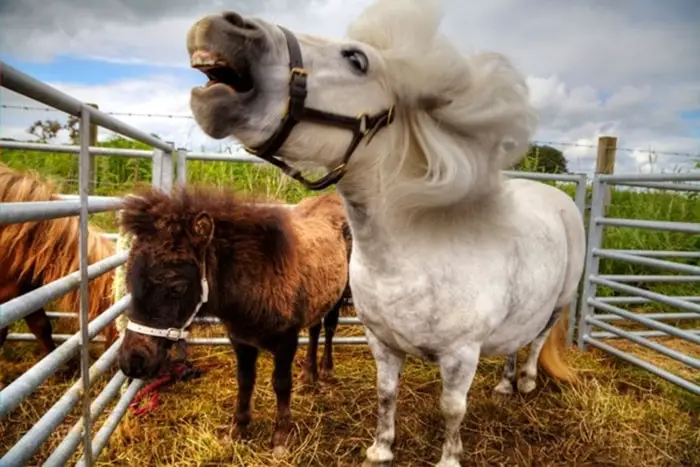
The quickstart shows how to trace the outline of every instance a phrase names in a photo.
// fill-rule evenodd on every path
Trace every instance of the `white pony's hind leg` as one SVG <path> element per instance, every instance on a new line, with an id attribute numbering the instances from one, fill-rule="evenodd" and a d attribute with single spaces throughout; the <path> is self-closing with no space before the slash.
<path id="1" fill-rule="evenodd" d="M 510 355 L 506 356 L 503 369 L 502 377 L 498 385 L 494 388 L 494 392 L 504 395 L 508 395 L 513 394 L 516 381 L 517 352 Z"/>
<path id="2" fill-rule="evenodd" d="M 473 381 L 479 360 L 479 349 L 468 347 L 457 353 L 441 356 L 439 362 L 443 386 L 440 402 L 441 409 L 445 423 L 445 439 L 443 445 L 442 456 L 436 467 L 457 467 L 461 465 L 459 459 L 462 453 L 463 449 L 460 433 L 460 427 L 467 408 L 467 395 Z"/>
<path id="3" fill-rule="evenodd" d="M 531 343 L 526 362 L 522 365 L 517 382 L 517 388 L 520 393 L 527 394 L 531 392 L 536 388 L 537 368 L 539 357 L 545 342 L 552 328 L 559 318 L 564 308 L 556 308 L 552 314 L 545 327 L 535 339 Z"/>
<path id="4" fill-rule="evenodd" d="M 374 443 L 367 449 L 366 458 L 362 467 L 377 467 L 390 465 L 393 460 L 392 446 L 395 438 L 395 414 L 399 380 L 405 359 L 405 353 L 396 350 L 385 345 L 365 326 L 365 333 L 367 337 L 369 346 L 375 359 L 377 370 L 377 389 L 378 403 L 377 424 Z"/>

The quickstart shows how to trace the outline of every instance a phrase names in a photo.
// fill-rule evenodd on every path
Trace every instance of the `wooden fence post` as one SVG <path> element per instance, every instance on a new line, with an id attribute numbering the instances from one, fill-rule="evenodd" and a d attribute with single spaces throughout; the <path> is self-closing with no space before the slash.
<path id="1" fill-rule="evenodd" d="M 595 174 L 613 174 L 615 165 L 617 142 L 617 138 L 610 136 L 601 136 L 598 140 L 596 165 Z M 604 196 L 604 212 L 607 212 L 611 197 L 611 190 L 609 185 L 606 185 Z"/>
<path id="2" fill-rule="evenodd" d="M 94 194 L 97 184 L 96 161 L 94 155 L 90 155 L 89 160 L 90 160 L 89 181 L 89 194 Z M 92 147 L 97 145 L 98 139 L 98 126 L 91 121 L 89 129 L 90 133 L 90 146 Z M 85 104 L 96 109 L 99 109 L 99 105 L 91 103 L 87 103 Z"/>

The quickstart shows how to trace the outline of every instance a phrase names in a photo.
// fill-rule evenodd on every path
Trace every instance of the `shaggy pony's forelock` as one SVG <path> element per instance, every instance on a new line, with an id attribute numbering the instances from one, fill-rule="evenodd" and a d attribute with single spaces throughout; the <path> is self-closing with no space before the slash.
<path id="1" fill-rule="evenodd" d="M 377 162 L 380 187 L 378 194 L 386 208 L 394 212 L 414 211 L 449 206 L 496 191 L 500 184 L 500 170 L 511 166 L 523 157 L 537 124 L 537 116 L 529 101 L 529 92 L 524 78 L 503 55 L 485 52 L 466 57 L 438 31 L 443 15 L 442 3 L 438 0 L 376 0 L 348 28 L 348 37 L 374 47 L 382 57 L 385 84 L 395 100 L 397 120 L 386 133 L 390 134 Z"/>

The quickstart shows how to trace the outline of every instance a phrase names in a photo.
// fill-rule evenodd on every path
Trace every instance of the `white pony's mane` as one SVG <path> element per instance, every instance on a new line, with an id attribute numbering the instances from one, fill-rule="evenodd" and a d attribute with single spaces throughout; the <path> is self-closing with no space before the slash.
<path id="1" fill-rule="evenodd" d="M 385 86 L 394 94 L 397 104 L 396 120 L 390 128 L 391 137 L 376 159 L 380 188 L 376 195 L 385 207 L 404 214 L 467 203 L 497 190 L 500 185 L 500 170 L 511 166 L 523 158 L 538 122 L 534 108 L 529 104 L 529 92 L 525 80 L 503 55 L 495 53 L 480 53 L 465 58 L 438 30 L 444 13 L 440 0 L 376 0 L 348 28 L 347 37 L 374 46 L 383 57 Z"/>

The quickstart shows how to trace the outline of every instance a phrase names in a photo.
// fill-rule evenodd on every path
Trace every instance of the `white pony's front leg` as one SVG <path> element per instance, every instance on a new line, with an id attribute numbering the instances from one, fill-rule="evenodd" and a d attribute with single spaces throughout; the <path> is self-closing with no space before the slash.
<path id="1" fill-rule="evenodd" d="M 393 459 L 392 447 L 395 437 L 395 414 L 399 380 L 405 359 L 405 353 L 396 350 L 385 345 L 365 326 L 365 331 L 370 349 L 376 361 L 377 373 L 377 390 L 378 400 L 377 423 L 374 443 L 367 449 L 366 458 L 362 467 L 377 467 L 390 465 Z"/>
<path id="2" fill-rule="evenodd" d="M 457 467 L 461 465 L 459 459 L 463 450 L 460 432 L 460 427 L 467 408 L 467 395 L 475 375 L 479 359 L 479 347 L 462 348 L 459 352 L 444 355 L 440 357 L 439 362 L 443 386 L 440 402 L 441 409 L 445 423 L 445 439 L 443 445 L 442 456 L 436 467 Z"/>

